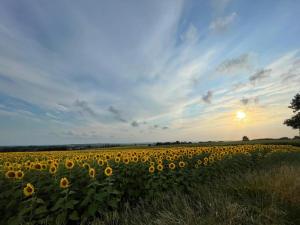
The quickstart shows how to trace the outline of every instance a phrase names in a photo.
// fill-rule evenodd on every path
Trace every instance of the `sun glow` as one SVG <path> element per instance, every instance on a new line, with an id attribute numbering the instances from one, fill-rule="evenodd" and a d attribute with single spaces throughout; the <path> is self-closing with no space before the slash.
<path id="1" fill-rule="evenodd" d="M 236 114 L 236 118 L 239 120 L 242 120 L 246 118 L 246 113 L 242 111 L 238 111 Z"/>

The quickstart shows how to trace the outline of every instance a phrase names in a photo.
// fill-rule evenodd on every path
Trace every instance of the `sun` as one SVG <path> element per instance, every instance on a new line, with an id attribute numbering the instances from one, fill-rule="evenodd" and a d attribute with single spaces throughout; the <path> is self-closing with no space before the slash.
<path id="1" fill-rule="evenodd" d="M 236 117 L 238 120 L 242 120 L 246 118 L 246 113 L 243 111 L 239 111 L 236 113 Z"/>

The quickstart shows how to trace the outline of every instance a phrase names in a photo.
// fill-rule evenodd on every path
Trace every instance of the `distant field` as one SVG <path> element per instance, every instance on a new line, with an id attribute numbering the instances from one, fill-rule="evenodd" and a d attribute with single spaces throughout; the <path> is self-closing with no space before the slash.
<path id="1" fill-rule="evenodd" d="M 300 139 L 287 139 L 289 140 L 283 139 L 284 140 L 276 139 L 263 139 L 261 140 L 239 141 L 218 141 L 198 142 L 190 143 L 186 142 L 182 142 L 178 144 L 172 143 L 166 144 L 168 143 L 151 143 L 147 144 L 143 143 L 143 144 L 139 143 L 135 144 L 88 144 L 66 145 L 56 145 L 46 146 L 48 145 L 40 146 L 0 146 L 0 152 L 24 152 L 47 151 L 60 151 L 81 150 L 92 150 L 115 149 L 122 149 L 126 148 L 137 149 L 143 149 L 147 147 L 153 148 L 158 147 L 176 147 L 183 146 L 190 147 L 213 146 L 217 146 L 240 145 L 253 145 L 260 144 L 269 145 L 267 144 L 274 145 L 287 145 L 300 146 Z"/>
<path id="2" fill-rule="evenodd" d="M 300 148 L 287 143 L 298 145 L 299 141 L 269 141 L 246 142 L 200 143 L 208 146 L 201 146 L 195 144 L 153 147 L 130 146 L 118 147 L 96 150 L 25 152 L 16 152 L 0 153 L 0 211 L 1 215 L 0 224 L 57 224 L 131 224 L 191 224 L 300 224 Z"/>

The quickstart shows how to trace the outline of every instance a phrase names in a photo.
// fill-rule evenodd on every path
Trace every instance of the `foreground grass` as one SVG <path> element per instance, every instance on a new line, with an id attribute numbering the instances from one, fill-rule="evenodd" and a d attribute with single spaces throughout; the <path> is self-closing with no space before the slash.
<path id="1" fill-rule="evenodd" d="M 219 224 L 244 225 L 255 224 L 277 225 L 282 224 L 300 224 L 300 158 L 299 154 L 291 153 L 284 153 L 273 157 L 261 162 L 255 170 L 244 172 L 238 174 L 232 175 L 227 174 L 207 184 L 197 185 L 190 193 L 169 193 L 154 199 L 147 203 L 141 201 L 137 206 L 133 207 L 125 204 L 123 208 L 117 212 L 105 213 L 102 218 L 98 218 L 87 224 L 100 225 L 108 224 L 111 225 L 138 225 L 142 224 L 153 225 L 167 225 L 184 224 L 184 225 Z"/>

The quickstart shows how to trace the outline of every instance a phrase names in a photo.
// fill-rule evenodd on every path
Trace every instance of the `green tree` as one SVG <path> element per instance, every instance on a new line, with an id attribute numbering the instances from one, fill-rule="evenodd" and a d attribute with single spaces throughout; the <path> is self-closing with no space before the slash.
<path id="1" fill-rule="evenodd" d="M 286 119 L 284 122 L 284 124 L 293 128 L 294 129 L 299 129 L 299 137 L 300 135 L 300 95 L 299 93 L 295 95 L 290 104 L 289 108 L 293 109 L 293 111 L 295 114 L 294 116 L 289 119 Z"/>
<path id="2" fill-rule="evenodd" d="M 247 136 L 243 136 L 242 140 L 245 141 L 249 141 L 249 138 Z"/>

